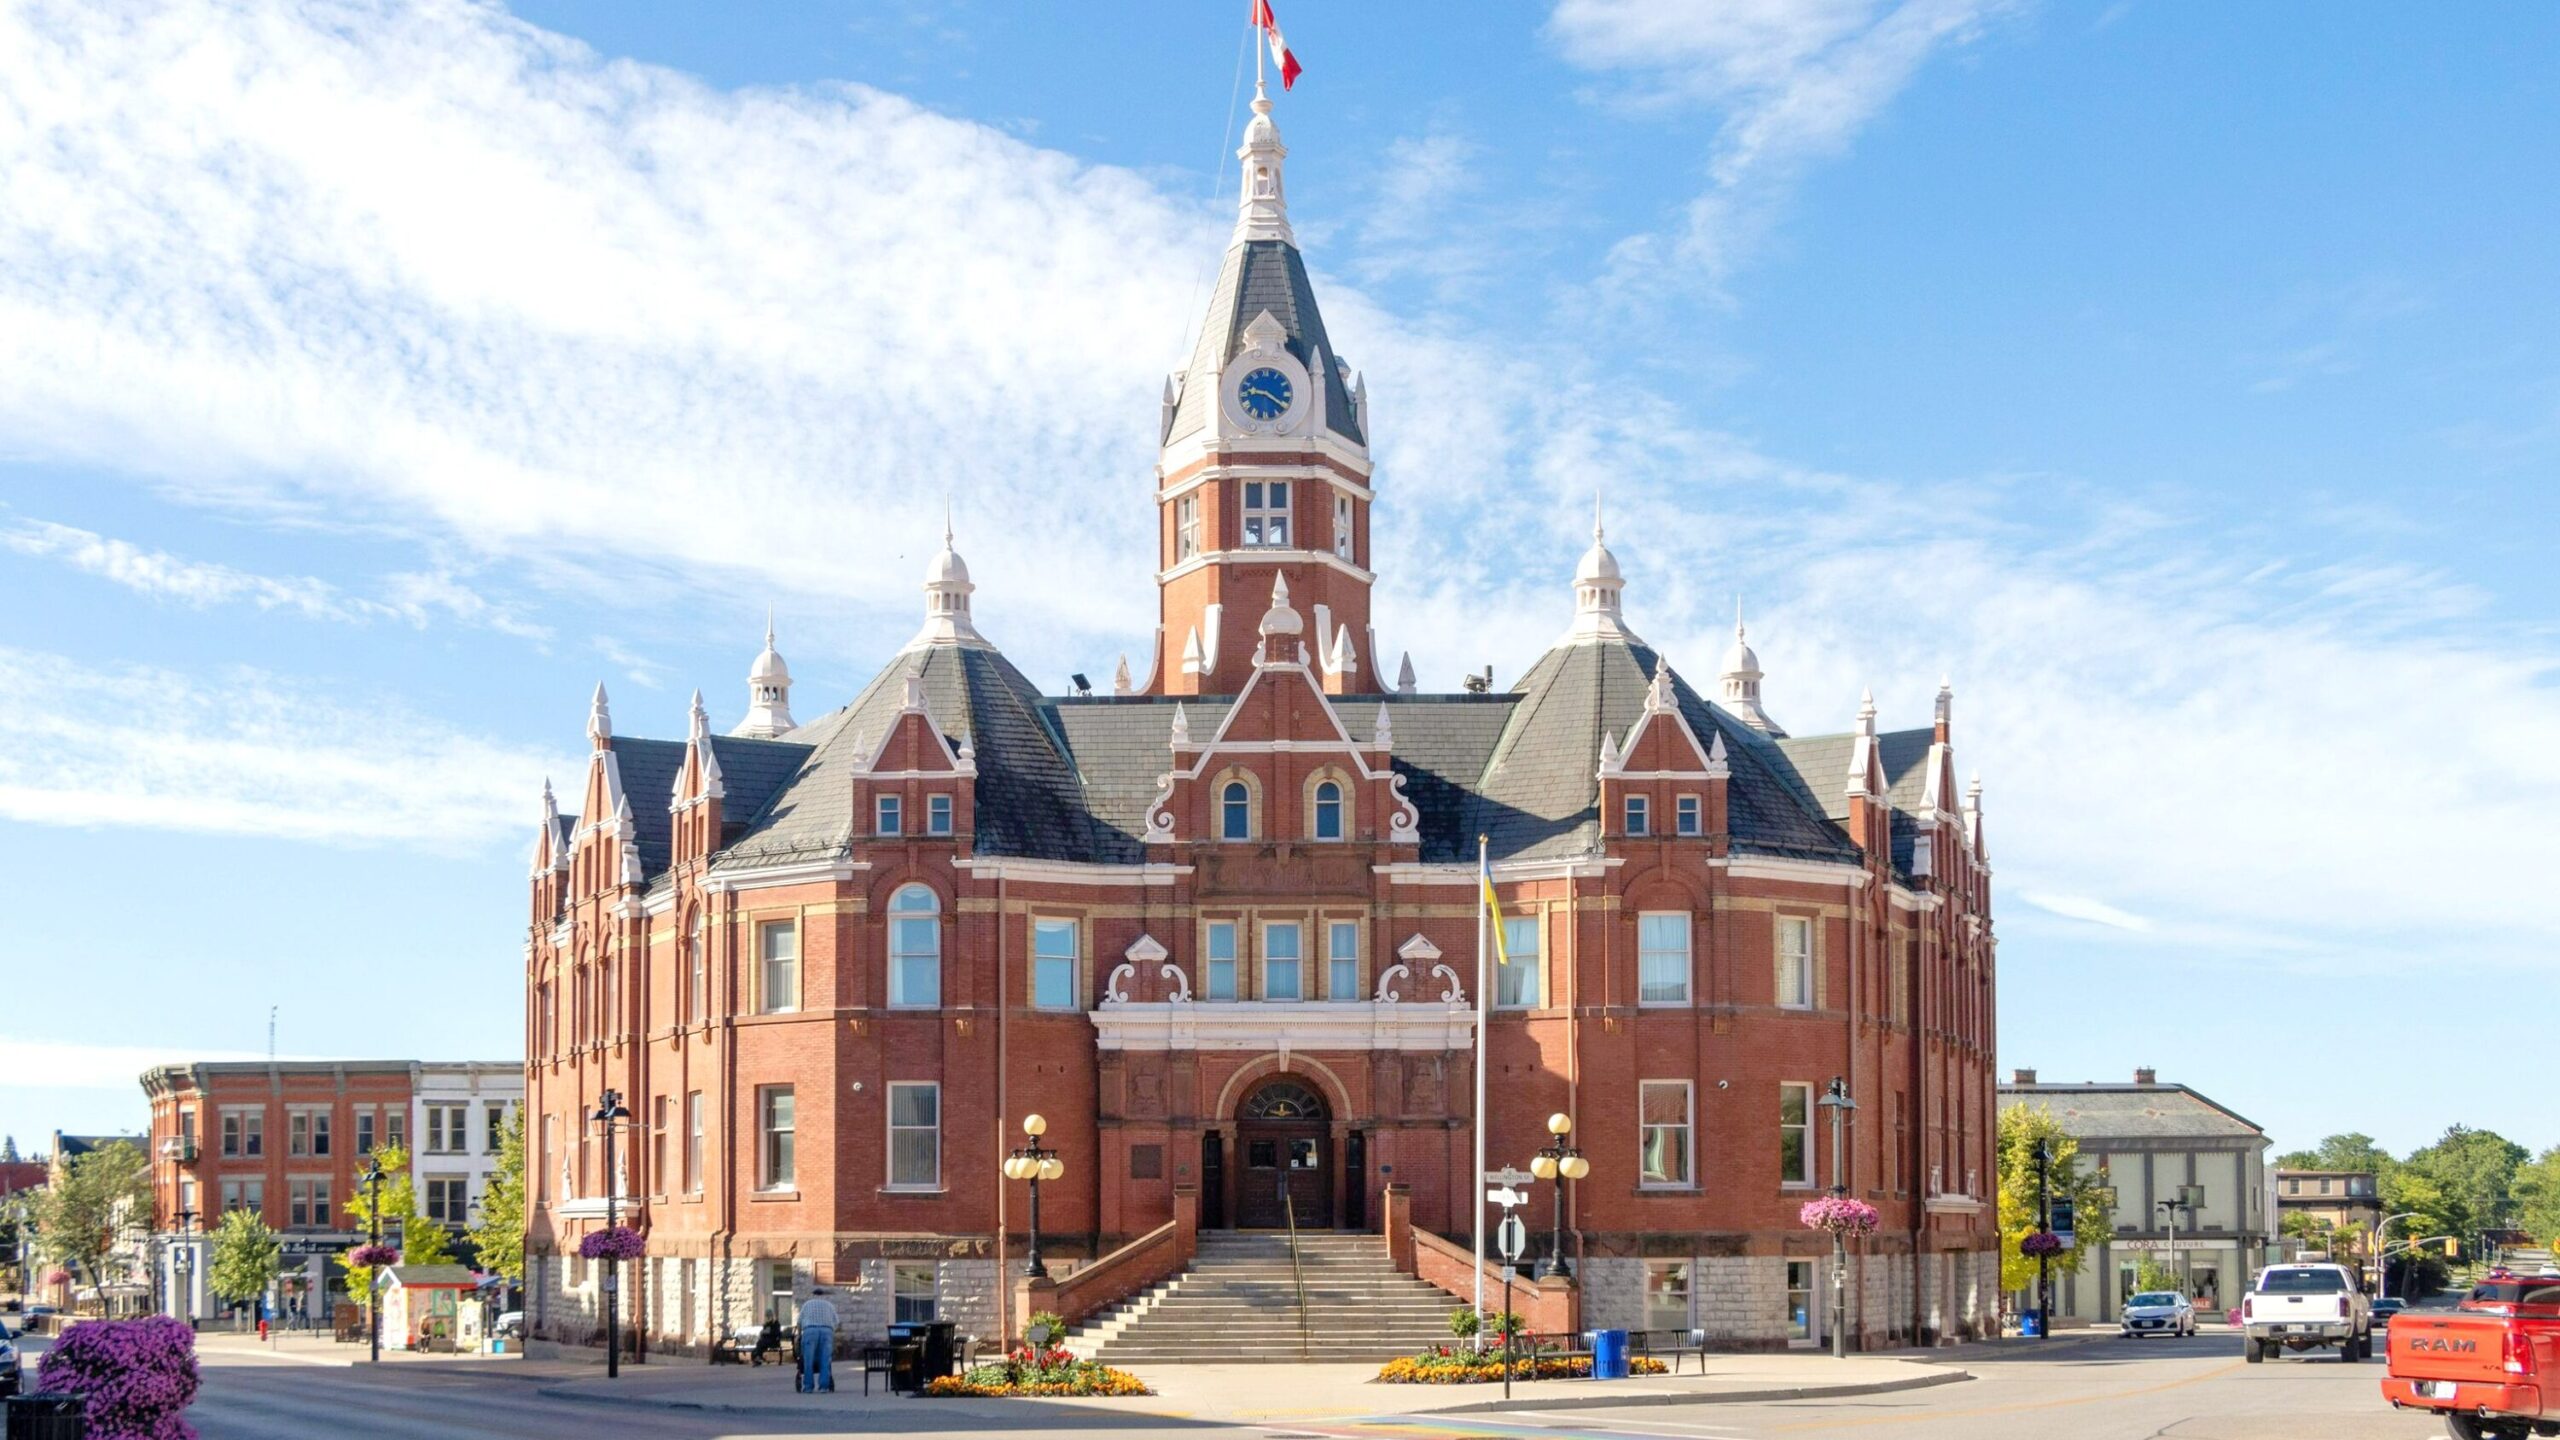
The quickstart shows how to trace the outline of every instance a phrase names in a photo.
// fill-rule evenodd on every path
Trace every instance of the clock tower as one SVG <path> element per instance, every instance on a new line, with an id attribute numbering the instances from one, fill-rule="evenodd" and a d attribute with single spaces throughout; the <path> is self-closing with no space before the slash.
<path id="1" fill-rule="evenodd" d="M 1160 619 L 1148 694 L 1235 694 L 1253 670 L 1259 625 L 1278 578 L 1309 623 L 1302 641 L 1308 664 L 1330 694 L 1380 692 L 1370 610 L 1369 508 L 1372 497 L 1365 387 L 1331 346 L 1286 214 L 1282 142 L 1260 85 L 1241 147 L 1239 218 L 1193 355 L 1166 383 L 1158 465 Z"/>

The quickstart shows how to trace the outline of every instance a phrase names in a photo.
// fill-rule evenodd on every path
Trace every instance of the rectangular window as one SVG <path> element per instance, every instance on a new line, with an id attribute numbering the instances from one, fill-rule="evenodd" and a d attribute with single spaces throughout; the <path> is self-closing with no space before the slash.
<path id="1" fill-rule="evenodd" d="M 927 797 L 928 807 L 928 834 L 935 836 L 950 836 L 954 831 L 954 806 L 953 797 L 947 794 L 935 794 Z"/>
<path id="2" fill-rule="evenodd" d="M 686 1101 L 686 1128 L 683 1183 L 687 1194 L 700 1194 L 703 1186 L 704 1124 L 705 1109 L 703 1092 L 697 1090 L 688 1093 Z"/>
<path id="3" fill-rule="evenodd" d="M 1786 1262 L 1786 1301 L 1787 1339 L 1792 1342 L 1811 1342 L 1815 1337 L 1813 1310 L 1815 1269 L 1814 1262 L 1806 1260 L 1791 1260 Z"/>
<path id="4" fill-rule="evenodd" d="M 375 1147 L 375 1134 L 377 1121 L 376 1112 L 366 1110 L 356 1113 L 356 1155 L 360 1157 L 369 1155 Z"/>
<path id="5" fill-rule="evenodd" d="M 760 1086 L 756 1092 L 759 1133 L 759 1188 L 770 1191 L 796 1189 L 795 1096 L 793 1086 Z"/>
<path id="6" fill-rule="evenodd" d="M 1777 1002 L 1781 1007 L 1807 1009 L 1813 1007 L 1813 921 L 1807 917 L 1779 916 L 1776 923 L 1777 947 Z"/>
<path id="7" fill-rule="evenodd" d="M 894 1082 L 889 1085 L 889 1184 L 891 1188 L 931 1190 L 940 1187 L 939 1085 L 931 1082 Z"/>
<path id="8" fill-rule="evenodd" d="M 800 981 L 796 921 L 780 921 L 759 925 L 758 930 L 761 964 L 761 1013 L 787 1013 L 797 1011 L 800 1005 Z"/>
<path id="9" fill-rule="evenodd" d="M 1333 921 L 1327 925 L 1327 999 L 1354 1003 L 1364 998 L 1360 981 L 1360 925 L 1355 921 Z"/>
<path id="10" fill-rule="evenodd" d="M 687 961 L 689 973 L 689 1003 L 686 1014 L 697 1024 L 708 1020 L 708 976 L 706 942 L 706 921 L 702 912 L 697 911 L 693 919 L 687 945 Z"/>
<path id="11" fill-rule="evenodd" d="M 1639 999 L 1644 1004 L 1685 1004 L 1690 1000 L 1692 923 L 1689 912 L 1644 913 L 1639 916 Z"/>
<path id="12" fill-rule="evenodd" d="M 1290 481 L 1247 481 L 1244 487 L 1243 528 L 1243 545 L 1250 547 L 1287 548 L 1290 544 Z"/>
<path id="13" fill-rule="evenodd" d="M 1624 798 L 1625 834 L 1630 837 L 1643 837 L 1649 833 L 1649 798 L 1642 795 L 1629 795 Z"/>
<path id="14" fill-rule="evenodd" d="M 672 1173 L 669 1162 L 673 1131 L 673 1096 L 656 1096 L 653 1105 L 651 1139 L 651 1168 L 644 1188 L 651 1193 L 667 1194 Z"/>
<path id="15" fill-rule="evenodd" d="M 1683 1260 L 1645 1260 L 1645 1329 L 1661 1331 L 1686 1331 L 1692 1327 L 1691 1261 Z"/>
<path id="16" fill-rule="evenodd" d="M 466 1153 L 468 1146 L 468 1106 L 463 1104 L 427 1106 L 428 1140 L 427 1149 L 429 1153 L 454 1154 Z"/>
<path id="17" fill-rule="evenodd" d="M 1278 1001 L 1295 1001 L 1303 998 L 1303 965 L 1302 926 L 1294 921 L 1266 922 L 1263 928 L 1264 999 Z"/>
<path id="18" fill-rule="evenodd" d="M 538 1167 L 530 1178 L 536 1197 L 567 1198 L 550 1194 L 549 1190 L 557 1173 L 552 1166 L 557 1147 L 559 1117 L 547 1115 L 541 1118 Z"/>
<path id="19" fill-rule="evenodd" d="M 245 1209 L 264 1218 L 263 1191 L 263 1179 L 242 1179 L 222 1181 L 222 1203 L 224 1210 Z"/>
<path id="20" fill-rule="evenodd" d="M 1210 1000 L 1232 1000 L 1236 998 L 1236 981 L 1238 926 L 1235 921 L 1211 921 L 1206 928 L 1206 962 L 1203 980 L 1203 998 Z"/>
<path id="21" fill-rule="evenodd" d="M 312 1156 L 325 1157 L 331 1154 L 330 1144 L 332 1116 L 325 1111 L 314 1113 L 311 1117 Z"/>
<path id="22" fill-rule="evenodd" d="M 917 1263 L 896 1263 L 892 1265 L 893 1323 L 908 1324 L 931 1323 L 938 1319 L 937 1265 L 929 1262 Z"/>
<path id="23" fill-rule="evenodd" d="M 1076 920 L 1040 918 L 1033 921 L 1034 1004 L 1040 1008 L 1073 1009 L 1077 1007 L 1076 984 L 1078 926 Z"/>
<path id="24" fill-rule="evenodd" d="M 1703 832 L 1703 815 L 1701 798 L 1694 795 L 1680 795 L 1675 802 L 1676 831 L 1678 835 L 1689 837 L 1700 836 Z"/>
<path id="25" fill-rule="evenodd" d="M 503 1103 L 494 1102 L 486 1105 L 484 1115 L 485 1122 L 483 1152 L 490 1155 L 497 1155 L 502 1147 L 507 1111 L 507 1106 Z"/>
<path id="26" fill-rule="evenodd" d="M 312 1115 L 304 1112 L 292 1112 L 288 1116 L 289 1155 L 293 1157 L 309 1157 L 312 1153 Z"/>
<path id="27" fill-rule="evenodd" d="M 424 1180 L 424 1213 L 426 1218 L 450 1225 L 462 1225 L 468 1223 L 468 1182 L 466 1177 L 452 1176 L 431 1176 Z"/>
<path id="28" fill-rule="evenodd" d="M 1813 1184 L 1811 1140 L 1813 1105 L 1813 1088 L 1811 1084 L 1789 1082 L 1780 1084 L 1779 1143 L 1780 1180 L 1784 1185 L 1809 1185 Z"/>
<path id="29" fill-rule="evenodd" d="M 1640 1082 L 1640 1185 L 1648 1187 L 1685 1187 L 1691 1184 L 1691 1085 L 1685 1080 L 1649 1080 Z"/>
<path id="30" fill-rule="evenodd" d="M 1175 563 L 1186 561 L 1201 552 L 1199 496 L 1195 493 L 1180 498 L 1176 503 Z"/>
<path id="31" fill-rule="evenodd" d="M 385 1144 L 406 1147 L 405 1109 L 395 1108 L 385 1112 Z"/>
<path id="32" fill-rule="evenodd" d="M 1353 503 L 1350 497 L 1338 495 L 1335 500 L 1334 515 L 1334 554 L 1346 562 L 1356 563 L 1355 555 Z"/>
<path id="33" fill-rule="evenodd" d="M 263 1154 L 263 1116 L 255 1112 L 225 1113 L 221 1118 L 222 1130 L 222 1154 L 227 1157 L 256 1157 Z"/>
<path id="34" fill-rule="evenodd" d="M 1540 983 L 1540 926 L 1536 916 L 1505 918 L 1503 925 L 1503 951 L 1499 961 L 1496 985 L 1496 1004 L 1503 1007 L 1524 1008 L 1537 1006 L 1543 998 Z"/>
<path id="35" fill-rule="evenodd" d="M 902 797 L 892 794 L 876 796 L 875 801 L 875 833 L 880 836 L 899 836 L 902 832 Z"/>

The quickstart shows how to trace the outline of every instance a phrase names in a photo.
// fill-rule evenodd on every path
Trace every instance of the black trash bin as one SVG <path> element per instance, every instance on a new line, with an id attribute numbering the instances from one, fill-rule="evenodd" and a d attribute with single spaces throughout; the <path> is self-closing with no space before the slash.
<path id="1" fill-rule="evenodd" d="M 954 1375 L 957 1370 L 957 1343 L 956 1322 L 936 1321 L 924 1324 L 921 1328 L 924 1332 L 924 1375 L 927 1380 Z"/>
<path id="2" fill-rule="evenodd" d="M 6 1440 L 85 1440 L 87 1432 L 82 1398 L 75 1395 L 51 1394 L 21 1394 L 6 1400 Z"/>
<path id="3" fill-rule="evenodd" d="M 921 1394 L 927 1380 L 928 1325 L 913 1323 L 895 1323 L 888 1328 L 890 1359 L 889 1385 L 892 1393 Z"/>

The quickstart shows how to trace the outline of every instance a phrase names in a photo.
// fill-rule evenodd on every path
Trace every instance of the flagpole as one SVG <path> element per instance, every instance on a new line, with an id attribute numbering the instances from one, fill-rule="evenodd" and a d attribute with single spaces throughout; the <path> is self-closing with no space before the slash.
<path id="1" fill-rule="evenodd" d="M 1475 1033 L 1473 1173 L 1467 1191 L 1471 1206 L 1475 1313 L 1484 1314 L 1484 1243 L 1483 1224 L 1486 1202 L 1483 1190 L 1487 1168 L 1486 1105 L 1487 1087 L 1487 1022 L 1489 1018 L 1489 933 L 1491 900 L 1488 838 L 1480 834 Z M 1476 1339 L 1481 1349 L 1481 1328 Z"/>
<path id="2" fill-rule="evenodd" d="M 1249 23 L 1254 32 L 1253 46 L 1256 58 L 1257 95 L 1263 93 L 1265 82 L 1265 52 L 1267 48 L 1263 27 L 1260 21 L 1262 0 L 1252 0 Z"/>

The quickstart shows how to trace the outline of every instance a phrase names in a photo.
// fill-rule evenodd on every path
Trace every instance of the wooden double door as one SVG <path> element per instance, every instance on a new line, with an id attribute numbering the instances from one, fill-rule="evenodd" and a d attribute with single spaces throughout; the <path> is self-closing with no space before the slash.
<path id="1" fill-rule="evenodd" d="M 1300 1229 L 1330 1229 L 1334 1224 L 1331 1126 L 1320 1096 L 1310 1087 L 1293 1079 L 1279 1079 L 1262 1086 L 1239 1109 L 1236 1128 L 1236 1224 L 1242 1228 L 1282 1228 L 1293 1222 Z"/>

